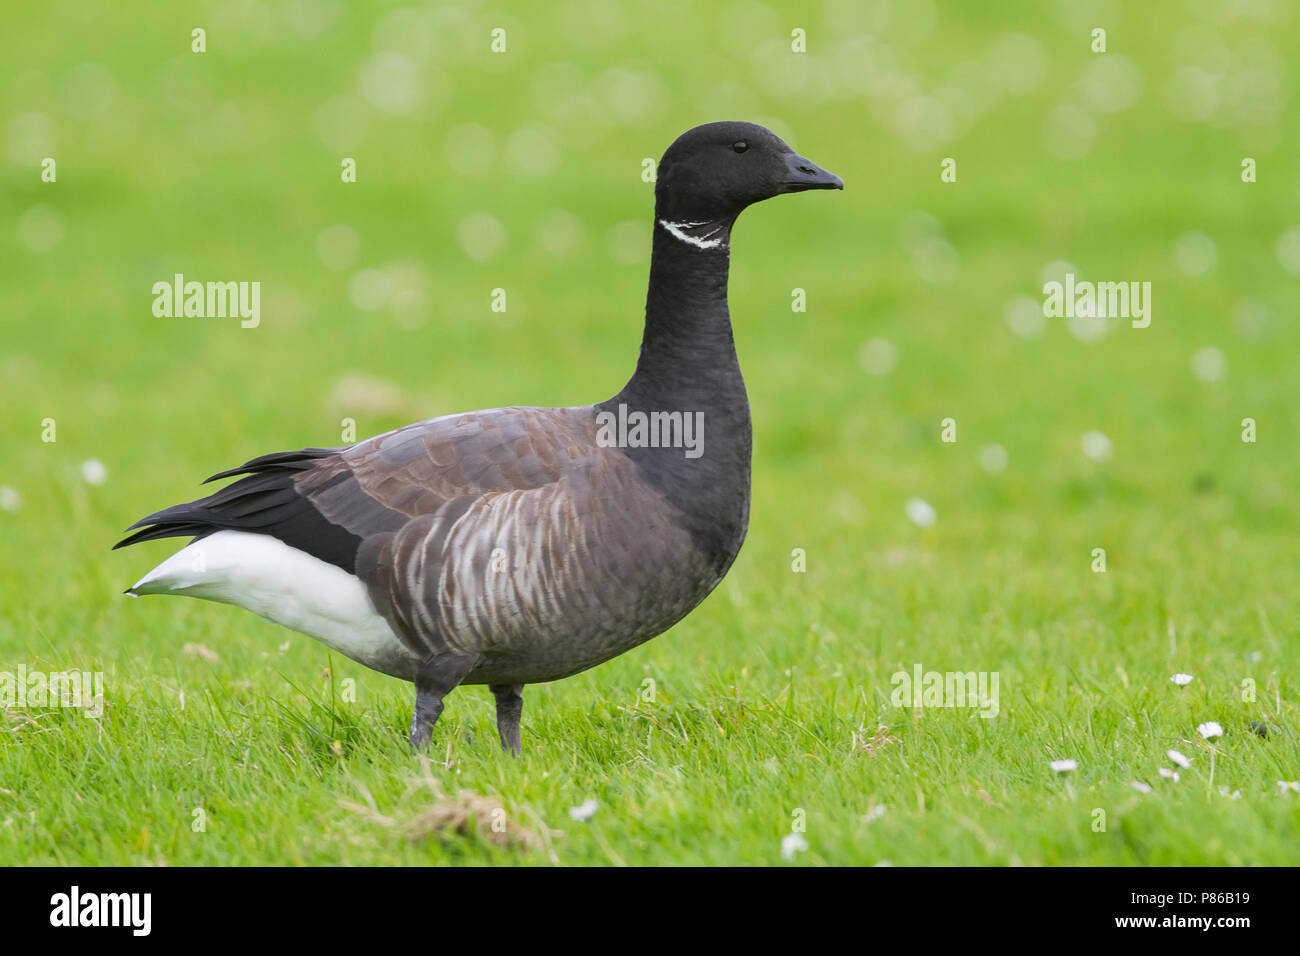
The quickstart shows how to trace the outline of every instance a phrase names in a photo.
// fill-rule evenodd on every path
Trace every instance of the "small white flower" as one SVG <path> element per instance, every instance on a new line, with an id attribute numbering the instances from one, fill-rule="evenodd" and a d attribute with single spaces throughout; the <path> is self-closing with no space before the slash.
<path id="1" fill-rule="evenodd" d="M 1228 799 L 1236 800 L 1241 798 L 1241 791 L 1237 790 L 1229 792 L 1227 785 L 1219 787 L 1219 791 L 1220 795 Z"/>
<path id="2" fill-rule="evenodd" d="M 801 834 L 792 832 L 783 837 L 781 844 L 781 855 L 786 861 L 793 860 L 797 853 L 806 851 L 809 845 L 805 838 Z"/>
<path id="3" fill-rule="evenodd" d="M 1300 793 L 1300 782 L 1294 781 L 1290 781 L 1278 780 L 1277 782 L 1279 787 L 1280 793 L 1285 794 L 1288 792 L 1296 792 Z"/>
<path id="4" fill-rule="evenodd" d="M 1185 686 L 1195 679 L 1191 674 L 1177 673 L 1170 677 L 1170 681 L 1179 686 Z"/>
<path id="5" fill-rule="evenodd" d="M 895 368 L 898 362 L 898 350 L 890 341 L 883 339 L 873 339 L 864 344 L 859 353 L 859 361 L 863 371 L 872 376 L 882 376 L 887 374 Z"/>
<path id="6" fill-rule="evenodd" d="M 82 478 L 88 484 L 97 486 L 103 484 L 107 477 L 107 470 L 101 461 L 95 459 L 89 459 L 82 464 L 81 469 Z"/>
<path id="7" fill-rule="evenodd" d="M 1063 759 L 1049 762 L 1050 769 L 1059 774 L 1071 772 L 1077 768 L 1077 761 L 1070 759 Z"/>
<path id="8" fill-rule="evenodd" d="M 0 486 L 0 510 L 12 512 L 18 511 L 21 506 L 21 497 L 15 489 L 7 486 Z"/>
<path id="9" fill-rule="evenodd" d="M 1180 775 L 1175 771 L 1171 770 L 1167 768 L 1162 767 L 1158 769 L 1158 773 L 1162 778 L 1171 780 L 1177 783 L 1180 779 Z"/>
<path id="10" fill-rule="evenodd" d="M 1086 433 L 1081 440 L 1081 447 L 1085 456 L 1094 461 L 1100 462 L 1112 458 L 1113 448 L 1111 440 L 1102 432 L 1094 430 Z"/>
<path id="11" fill-rule="evenodd" d="M 989 474 L 999 474 L 1006 469 L 1009 458 L 1007 451 L 1001 444 L 992 443 L 982 446 L 979 452 L 979 461 L 982 468 Z"/>
<path id="12" fill-rule="evenodd" d="M 861 821 L 866 824 L 871 824 L 885 815 L 887 808 L 883 805 L 877 805 L 870 808 L 866 813 L 861 816 Z"/>
<path id="13" fill-rule="evenodd" d="M 598 802 L 594 799 L 588 799 L 578 806 L 571 808 L 569 812 L 570 817 L 576 821 L 583 822 L 590 820 L 594 815 L 598 807 Z"/>
<path id="14" fill-rule="evenodd" d="M 933 526 L 937 518 L 937 514 L 934 508 L 926 501 L 917 496 L 908 500 L 905 505 L 905 511 L 909 519 L 919 527 L 926 528 Z"/>
<path id="15" fill-rule="evenodd" d="M 1226 370 L 1226 359 L 1222 351 L 1214 347 L 1206 347 L 1198 350 L 1191 359 L 1191 365 L 1193 373 L 1200 381 L 1208 383 L 1214 382 L 1222 378 Z"/>
<path id="16" fill-rule="evenodd" d="M 1178 751 L 1170 749 L 1166 752 L 1169 759 L 1184 769 L 1190 768 L 1190 762 L 1183 754 Z"/>
<path id="17" fill-rule="evenodd" d="M 1203 738 L 1207 740 L 1224 735 L 1221 725 L 1217 722 L 1211 721 L 1198 725 L 1197 729 Z"/>
<path id="18" fill-rule="evenodd" d="M 1146 783 L 1138 781 L 1133 781 L 1129 784 L 1132 788 L 1140 793 L 1148 794 L 1152 792 L 1152 788 Z"/>

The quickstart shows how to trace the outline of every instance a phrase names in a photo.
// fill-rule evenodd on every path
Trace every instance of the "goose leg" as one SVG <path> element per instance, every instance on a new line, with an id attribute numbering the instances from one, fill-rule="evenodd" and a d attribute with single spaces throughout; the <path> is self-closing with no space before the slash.
<path id="1" fill-rule="evenodd" d="M 506 685 L 494 685 L 489 686 L 496 699 L 497 723 L 503 749 L 515 756 L 521 754 L 521 740 L 520 721 L 523 707 L 522 692 L 524 684 Z"/>
<path id="2" fill-rule="evenodd" d="M 444 709 L 443 699 L 470 673 L 475 662 L 473 657 L 445 655 L 431 657 L 417 666 L 415 675 L 416 697 L 409 738 L 412 748 L 418 751 L 424 751 L 430 742 L 432 729 Z"/>

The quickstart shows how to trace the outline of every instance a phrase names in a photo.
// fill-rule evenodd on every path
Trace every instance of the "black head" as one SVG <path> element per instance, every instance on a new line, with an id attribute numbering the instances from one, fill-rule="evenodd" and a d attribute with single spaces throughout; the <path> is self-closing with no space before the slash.
<path id="1" fill-rule="evenodd" d="M 779 195 L 811 189 L 843 189 L 843 180 L 794 152 L 784 141 L 763 126 L 742 122 L 716 122 L 698 126 L 681 135 L 666 151 L 657 169 L 656 215 L 676 221 L 702 222 L 734 219 L 747 205 Z"/>

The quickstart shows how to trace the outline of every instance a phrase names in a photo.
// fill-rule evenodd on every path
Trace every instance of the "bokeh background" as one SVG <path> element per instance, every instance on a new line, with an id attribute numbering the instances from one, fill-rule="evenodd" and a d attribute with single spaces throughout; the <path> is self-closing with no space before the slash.
<path id="1" fill-rule="evenodd" d="M 719 118 L 760 121 L 846 181 L 846 191 L 781 198 L 744 213 L 733 240 L 731 307 L 755 418 L 754 514 L 747 548 L 716 596 L 672 633 L 598 670 L 530 693 L 521 765 L 494 754 L 487 692 L 463 689 L 443 719 L 445 791 L 467 782 L 570 833 L 550 853 L 563 862 L 779 862 L 793 807 L 808 811 L 804 862 L 1295 862 L 1271 834 L 1298 823 L 1293 703 L 1297 631 L 1296 375 L 1300 226 L 1296 83 L 1300 12 L 1283 0 L 1178 0 L 1174 2 L 562 2 L 550 5 L 252 0 L 175 4 L 61 0 L 5 7 L 0 43 L 0 667 L 105 670 L 109 718 L 6 713 L 0 736 L 0 841 L 7 860 L 41 862 L 418 862 L 517 858 L 470 836 L 412 842 L 341 806 L 362 778 L 391 817 L 419 814 L 403 739 L 410 690 L 236 610 L 197 602 L 126 601 L 119 592 L 170 551 L 167 542 L 110 554 L 121 529 L 146 512 L 197 495 L 202 477 L 267 451 L 341 443 L 341 421 L 354 418 L 359 438 L 440 413 L 510 404 L 573 405 L 608 398 L 630 375 L 639 342 L 654 189 L 640 173 L 684 129 Z M 889 674 L 921 662 L 927 669 L 1000 671 L 1003 701 L 998 720 L 891 709 Z M 153 316 L 151 286 L 179 271 L 192 280 L 261 281 L 261 324 Z M 1064 276 L 1152 283 L 1153 321 L 1043 318 L 1042 284 Z M 1206 749 L 1193 727 L 1212 718 L 1228 727 L 1215 773 L 1139 803 L 1131 779 L 1153 783 L 1165 748 Z M 1088 809 L 1126 807 L 1110 837 L 1088 830 Z M 564 813 L 590 795 L 602 808 L 586 830 Z M 194 805 L 224 821 L 197 840 L 189 823 Z M 358 681 L 357 705 L 332 698 L 343 675 Z M 1056 777 L 1046 761 L 1079 757 L 1073 777 Z M 658 704 L 637 702 L 644 677 L 657 679 Z M 356 158 L 357 183 L 340 182 L 342 158 Z M 1168 687 L 1174 670 L 1197 675 L 1184 692 Z M 956 420 L 957 442 L 939 441 L 941 419 Z M 940 182 L 943 158 L 956 159 L 957 183 Z M 57 183 L 41 182 L 43 158 L 57 160 Z M 190 52 L 193 28 L 206 29 L 206 53 Z M 1093 548 L 1107 549 L 1107 573 L 1092 572 Z M 1278 728 L 1268 740 L 1250 733 L 1251 719 Z M 1242 443 L 1242 419 L 1257 422 L 1258 441 Z"/>

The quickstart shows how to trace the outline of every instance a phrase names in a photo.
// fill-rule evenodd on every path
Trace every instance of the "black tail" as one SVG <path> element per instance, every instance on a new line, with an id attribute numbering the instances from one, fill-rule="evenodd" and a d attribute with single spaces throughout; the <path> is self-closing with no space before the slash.
<path id="1" fill-rule="evenodd" d="M 269 454 L 208 478 L 207 482 L 240 475 L 245 476 L 207 497 L 169 507 L 140 519 L 126 530 L 142 528 L 114 545 L 114 549 L 144 541 L 172 537 L 201 537 L 219 530 L 237 530 L 267 534 L 353 573 L 356 551 L 361 539 L 325 519 L 308 498 L 299 493 L 294 483 L 294 476 L 315 466 L 320 459 L 334 455 L 339 449 L 308 448 L 298 451 Z M 320 488 L 351 477 L 346 470 Z"/>

